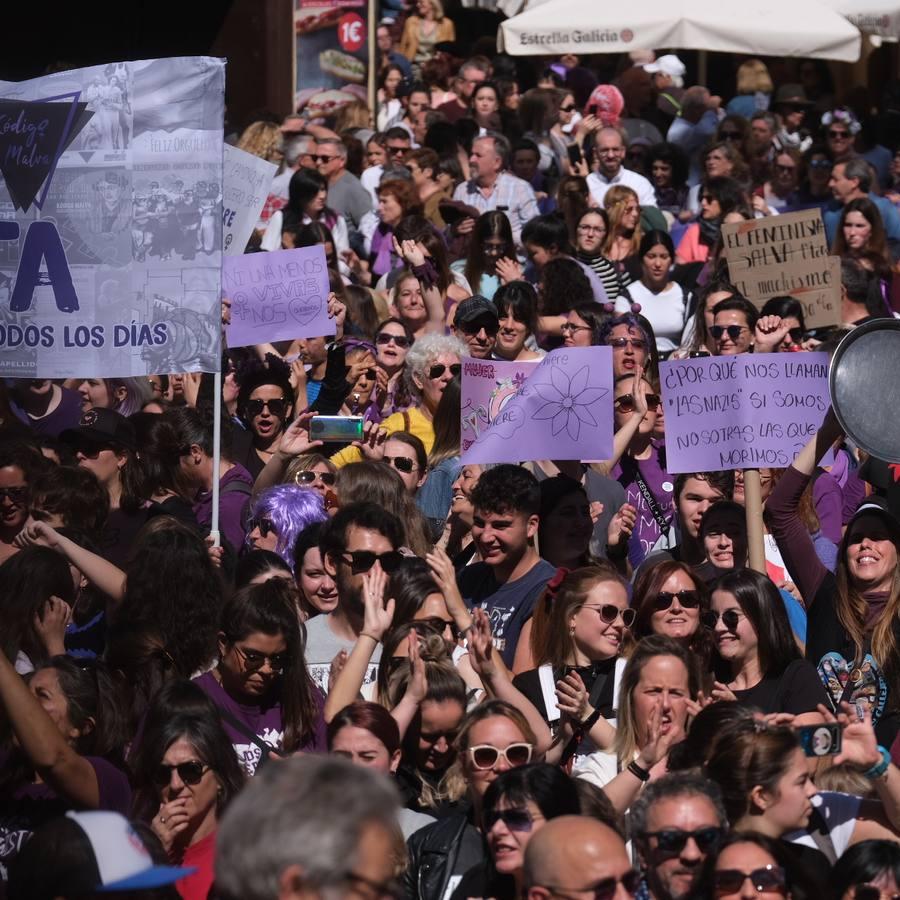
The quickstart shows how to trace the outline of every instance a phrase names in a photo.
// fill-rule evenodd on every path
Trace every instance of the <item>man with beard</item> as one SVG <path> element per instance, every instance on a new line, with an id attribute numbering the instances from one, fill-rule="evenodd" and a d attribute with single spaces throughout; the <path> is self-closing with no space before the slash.
<path id="1" fill-rule="evenodd" d="M 324 526 L 320 539 L 320 550 L 325 571 L 335 580 L 338 593 L 338 606 L 330 613 L 317 616 L 306 622 L 305 656 L 310 675 L 324 693 L 328 692 L 329 672 L 332 661 L 342 650 L 349 655 L 357 640 L 375 640 L 364 632 L 364 603 L 362 593 L 365 574 L 378 565 L 389 575 L 398 567 L 403 557 L 399 550 L 404 542 L 404 526 L 395 516 L 374 503 L 365 502 L 346 505 Z M 377 642 L 363 684 L 374 683 L 381 654 L 381 644 Z"/>
<path id="2" fill-rule="evenodd" d="M 630 829 L 641 863 L 645 883 L 637 895 L 652 900 L 682 900 L 692 894 L 707 855 L 714 852 L 727 831 L 727 820 L 718 786 L 700 775 L 684 772 L 665 776 L 648 784 L 630 808 L 629 817 Z"/>

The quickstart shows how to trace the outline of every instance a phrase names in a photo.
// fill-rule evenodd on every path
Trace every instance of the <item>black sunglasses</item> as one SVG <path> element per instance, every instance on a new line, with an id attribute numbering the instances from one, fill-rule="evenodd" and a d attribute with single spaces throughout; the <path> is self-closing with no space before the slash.
<path id="1" fill-rule="evenodd" d="M 17 486 L 19 487 L 0 488 L 0 502 L 7 500 L 15 506 L 23 505 L 27 502 L 28 496 L 28 486 Z"/>
<path id="2" fill-rule="evenodd" d="M 714 325 L 710 327 L 710 333 L 715 340 L 721 340 L 724 334 L 727 333 L 732 342 L 736 342 L 744 330 L 749 331 L 749 328 L 735 324 L 725 326 Z"/>
<path id="3" fill-rule="evenodd" d="M 257 521 L 256 524 L 261 536 L 265 539 L 271 533 L 277 534 L 277 530 L 271 520 L 267 518 L 262 518 Z"/>
<path id="4" fill-rule="evenodd" d="M 485 813 L 483 818 L 484 822 L 484 833 L 488 833 L 498 821 L 502 821 L 510 831 L 522 833 L 530 832 L 533 827 L 534 819 L 531 813 L 525 808 L 515 808 L 517 809 L 494 810 Z"/>
<path id="5" fill-rule="evenodd" d="M 758 893 L 769 892 L 775 892 L 784 895 L 787 890 L 785 870 L 772 864 L 746 873 L 739 870 L 719 870 L 714 872 L 713 878 L 715 895 L 720 896 L 736 894 L 740 892 L 745 881 L 749 879 Z"/>
<path id="6" fill-rule="evenodd" d="M 286 412 L 288 404 L 284 398 L 277 398 L 271 400 L 251 399 L 246 404 L 246 411 L 249 417 L 253 418 L 261 414 L 265 407 L 275 418 L 283 418 Z"/>
<path id="7" fill-rule="evenodd" d="M 625 394 L 615 399 L 614 404 L 617 410 L 624 413 L 632 412 L 635 408 L 634 398 L 632 394 Z M 657 409 L 661 404 L 661 398 L 658 394 L 652 393 L 648 393 L 644 396 L 649 409 Z"/>
<path id="8" fill-rule="evenodd" d="M 803 339 L 804 333 L 803 328 L 797 327 L 789 329 L 788 333 L 793 343 L 800 343 Z"/>
<path id="9" fill-rule="evenodd" d="M 849 131 L 835 130 L 828 130 L 828 137 L 832 139 L 848 139 L 852 136 Z"/>
<path id="10" fill-rule="evenodd" d="M 98 458 L 99 454 L 105 450 L 111 450 L 116 449 L 111 446 L 106 445 L 88 444 L 90 445 L 75 446 L 73 450 L 75 454 L 79 454 L 85 458 L 93 460 Z"/>
<path id="11" fill-rule="evenodd" d="M 443 634 L 446 629 L 449 629 L 454 638 L 457 639 L 459 630 L 454 621 L 442 619 L 438 616 L 433 616 L 422 619 L 414 620 L 410 623 L 410 627 L 420 636 L 424 636 L 430 634 Z"/>
<path id="12" fill-rule="evenodd" d="M 443 376 L 448 367 L 452 377 L 459 377 L 461 370 L 461 364 L 456 364 L 451 364 L 449 367 L 443 364 L 436 364 L 431 367 L 428 372 L 428 377 L 433 380 L 437 379 Z"/>
<path id="13" fill-rule="evenodd" d="M 699 593 L 695 590 L 684 589 L 677 592 L 659 592 L 654 602 L 654 606 L 657 611 L 661 611 L 669 609 L 676 598 L 680 605 L 687 609 L 691 609 L 698 608 L 700 604 L 700 598 Z"/>
<path id="14" fill-rule="evenodd" d="M 368 380 L 373 381 L 376 379 L 377 372 L 375 368 L 367 368 L 359 372 L 359 376 L 365 374 Z M 352 367 L 346 367 L 347 374 L 349 374 Z"/>
<path id="15" fill-rule="evenodd" d="M 582 888 L 567 888 L 557 885 L 548 884 L 538 885 L 548 891 L 552 891 L 553 895 L 561 900 L 575 900 L 578 894 L 577 900 L 581 900 L 585 894 L 590 894 L 592 900 L 613 900 L 620 883 L 629 896 L 634 896 L 639 888 L 642 876 L 638 871 L 631 869 L 618 878 L 610 878 L 604 879 L 590 886 Z"/>
<path id="16" fill-rule="evenodd" d="M 376 336 L 375 342 L 377 346 L 385 346 L 392 342 L 393 342 L 399 347 L 405 349 L 409 349 L 411 342 L 405 335 L 394 335 L 387 333 L 382 333 Z"/>
<path id="17" fill-rule="evenodd" d="M 413 461 L 408 458 L 399 456 L 395 457 L 384 455 L 382 460 L 405 474 L 411 474 L 416 467 Z"/>
<path id="18" fill-rule="evenodd" d="M 176 765 L 160 764 L 153 773 L 152 780 L 154 785 L 161 788 L 171 784 L 171 771 L 177 771 L 180 780 L 186 785 L 191 786 L 197 785 L 210 767 L 197 760 L 190 760 Z"/>
<path id="19" fill-rule="evenodd" d="M 721 613 L 714 610 L 705 611 L 702 617 L 702 621 L 705 626 L 710 629 L 715 629 L 720 617 L 726 629 L 730 632 L 734 632 L 741 618 L 741 613 L 734 609 L 729 609 Z"/>
<path id="20" fill-rule="evenodd" d="M 335 473 L 329 472 L 317 472 L 309 470 L 303 470 L 296 473 L 294 477 L 294 482 L 299 485 L 308 484 L 312 484 L 318 478 L 321 482 L 327 486 L 334 486 L 336 479 Z"/>
<path id="21" fill-rule="evenodd" d="M 658 851 L 664 854 L 678 855 L 683 851 L 689 839 L 693 839 L 701 853 L 708 853 L 716 848 L 722 839 L 724 833 L 722 829 L 717 827 L 708 827 L 691 831 L 687 831 L 679 829 L 669 829 L 646 833 L 643 837 L 650 838 L 656 838 Z"/>
<path id="22" fill-rule="evenodd" d="M 578 108 L 574 103 L 569 105 L 559 107 L 560 111 L 567 113 L 572 112 Z"/>
<path id="23" fill-rule="evenodd" d="M 351 574 L 360 574 L 370 570 L 378 561 L 386 574 L 391 574 L 399 568 L 404 558 L 400 551 L 388 551 L 381 554 L 363 550 L 341 553 L 340 558 L 351 567 Z"/>
<path id="24" fill-rule="evenodd" d="M 496 335 L 499 330 L 499 322 L 491 318 L 485 318 L 462 323 L 460 323 L 458 327 L 461 332 L 468 335 L 473 335 L 478 333 L 483 328 L 487 335 Z"/>

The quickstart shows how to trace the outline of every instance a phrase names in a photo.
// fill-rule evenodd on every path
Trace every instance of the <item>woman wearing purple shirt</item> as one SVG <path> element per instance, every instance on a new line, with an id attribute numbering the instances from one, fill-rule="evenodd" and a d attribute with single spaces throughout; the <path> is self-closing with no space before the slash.
<path id="1" fill-rule="evenodd" d="M 322 710 L 324 699 L 307 674 L 295 592 L 285 579 L 271 579 L 263 583 L 251 585 L 236 592 L 223 609 L 219 638 L 219 662 L 213 670 L 197 678 L 196 682 L 219 708 L 225 729 L 232 741 L 241 765 L 251 776 L 269 754 L 288 754 L 298 751 L 326 751 L 325 727 Z"/>

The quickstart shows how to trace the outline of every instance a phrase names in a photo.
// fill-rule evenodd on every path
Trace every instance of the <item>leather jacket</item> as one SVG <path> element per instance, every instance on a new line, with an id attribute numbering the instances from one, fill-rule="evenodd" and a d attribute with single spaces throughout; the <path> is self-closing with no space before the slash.
<path id="1" fill-rule="evenodd" d="M 448 888 L 455 887 L 462 875 L 474 866 L 483 863 L 487 856 L 486 846 L 482 836 L 472 824 L 467 811 L 461 809 L 412 834 L 407 842 L 409 862 L 404 878 L 404 892 L 407 900 L 440 900 L 449 895 Z"/>

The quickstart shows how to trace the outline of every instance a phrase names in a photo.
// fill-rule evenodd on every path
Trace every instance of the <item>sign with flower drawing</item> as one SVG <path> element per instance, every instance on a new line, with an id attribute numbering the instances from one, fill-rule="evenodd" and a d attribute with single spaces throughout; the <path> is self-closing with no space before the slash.
<path id="1" fill-rule="evenodd" d="M 570 460 L 602 460 L 612 456 L 613 436 L 613 389 L 612 352 L 609 347 L 594 346 L 585 348 L 561 348 L 553 351 L 540 362 L 511 362 L 471 359 L 463 359 L 461 401 L 462 463 L 513 463 L 545 459 Z"/>

